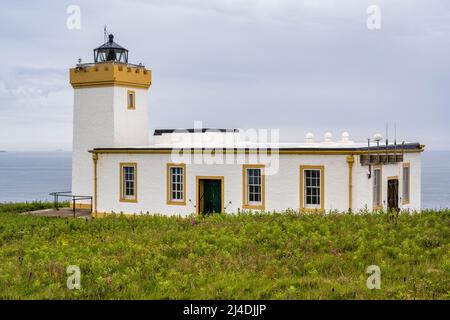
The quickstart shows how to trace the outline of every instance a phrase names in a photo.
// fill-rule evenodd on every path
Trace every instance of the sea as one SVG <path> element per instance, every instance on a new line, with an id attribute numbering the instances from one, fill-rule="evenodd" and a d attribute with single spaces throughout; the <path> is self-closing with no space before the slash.
<path id="1" fill-rule="evenodd" d="M 23 202 L 53 200 L 49 193 L 57 191 L 71 191 L 71 152 L 62 151 L 42 152 L 32 152 L 23 151 L 19 152 L 0 152 L 0 202 Z M 422 155 L 422 208 L 427 209 L 431 209 L 450 208 L 450 151 L 425 151 Z"/>

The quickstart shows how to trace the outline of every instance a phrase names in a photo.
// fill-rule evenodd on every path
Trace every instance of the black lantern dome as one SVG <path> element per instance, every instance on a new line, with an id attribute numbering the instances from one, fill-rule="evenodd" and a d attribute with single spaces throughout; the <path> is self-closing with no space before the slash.
<path id="1" fill-rule="evenodd" d="M 124 63 L 128 63 L 128 50 L 119 45 L 113 41 L 115 37 L 111 34 L 109 34 L 109 40 L 105 43 L 94 50 L 94 60 L 97 64 L 97 62 L 105 62 L 110 61 Z"/>

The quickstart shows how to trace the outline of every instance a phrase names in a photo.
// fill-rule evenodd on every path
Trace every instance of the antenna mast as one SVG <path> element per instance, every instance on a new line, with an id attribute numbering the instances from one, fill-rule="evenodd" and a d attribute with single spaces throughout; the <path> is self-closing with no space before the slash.
<path id="1" fill-rule="evenodd" d="M 394 142 L 396 145 L 396 122 L 394 122 Z"/>
<path id="2" fill-rule="evenodd" d="M 385 161 L 387 164 L 388 160 L 388 122 L 386 122 L 386 137 L 385 150 L 386 156 Z"/>
<path id="3" fill-rule="evenodd" d="M 388 122 L 386 122 L 386 147 L 388 144 Z"/>
<path id="4" fill-rule="evenodd" d="M 397 149 L 396 134 L 396 122 L 394 122 L 394 152 L 395 162 L 397 162 L 397 155 L 396 153 Z"/>
<path id="5" fill-rule="evenodd" d="M 104 42 L 105 44 L 108 40 L 108 37 L 109 35 L 107 31 L 107 27 L 105 24 L 104 29 Z"/>

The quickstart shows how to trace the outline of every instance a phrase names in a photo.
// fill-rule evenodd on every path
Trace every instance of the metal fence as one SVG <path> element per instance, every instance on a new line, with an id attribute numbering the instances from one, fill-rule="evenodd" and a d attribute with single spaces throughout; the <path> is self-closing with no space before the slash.
<path id="1" fill-rule="evenodd" d="M 72 205 L 73 213 L 74 218 L 76 215 L 76 201 L 83 200 L 90 200 L 90 211 L 92 214 L 93 206 L 93 197 L 91 196 L 84 196 L 72 195 L 72 191 L 65 191 L 61 192 L 53 192 L 49 194 L 54 197 L 54 206 L 55 210 L 59 210 L 59 204 L 60 198 L 68 198 Z"/>

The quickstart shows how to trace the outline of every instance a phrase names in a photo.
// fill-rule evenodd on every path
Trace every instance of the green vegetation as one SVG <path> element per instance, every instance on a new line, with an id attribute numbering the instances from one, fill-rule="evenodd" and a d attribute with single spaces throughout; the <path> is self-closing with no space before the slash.
<path id="1" fill-rule="evenodd" d="M 0 213 L 10 212 L 13 213 L 20 213 L 22 212 L 38 210 L 51 208 L 55 205 L 51 202 L 32 201 L 34 202 L 18 203 L 1 203 L 0 201 Z M 62 206 L 68 206 L 68 203 L 63 203 L 59 205 Z"/>
<path id="2" fill-rule="evenodd" d="M 343 214 L 297 214 L 292 212 L 263 214 L 218 215 L 188 218 L 153 216 L 127 217 L 117 216 L 91 220 L 68 218 L 49 218 L 18 215 L 19 205 L 12 209 L 3 203 L 0 210 L 0 298 L 40 299 L 45 298 L 80 299 L 276 299 L 450 299 L 450 211 L 393 214 L 381 213 Z M 381 269 L 381 290 L 369 290 L 366 286 L 366 267 L 377 264 Z M 66 268 L 70 265 L 78 265 L 81 270 L 81 290 L 68 290 L 66 286 L 67 277 Z"/>

